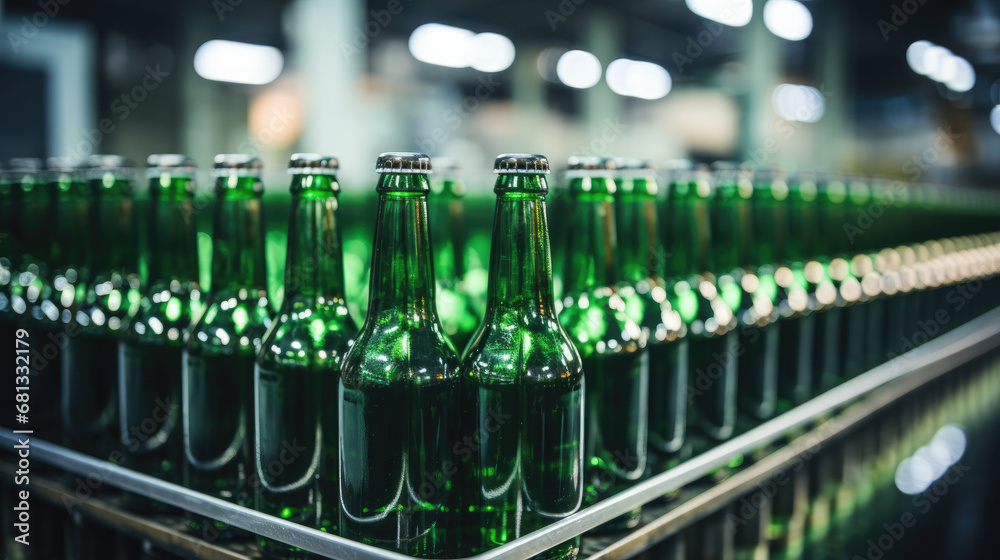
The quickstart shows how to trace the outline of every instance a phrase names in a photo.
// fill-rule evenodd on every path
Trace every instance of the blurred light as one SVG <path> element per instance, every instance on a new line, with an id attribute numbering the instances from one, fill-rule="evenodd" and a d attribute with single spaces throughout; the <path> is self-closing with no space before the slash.
<path id="1" fill-rule="evenodd" d="M 750 22 L 753 11 L 752 0 L 685 0 L 689 9 L 698 16 L 727 25 L 735 27 L 741 27 L 746 25 Z"/>
<path id="2" fill-rule="evenodd" d="M 961 57 L 954 57 L 955 68 L 953 73 L 949 79 L 945 81 L 945 85 L 953 91 L 961 93 L 969 91 L 975 85 L 976 79 L 975 71 L 971 64 L 965 59 Z"/>
<path id="3" fill-rule="evenodd" d="M 807 7 L 796 0 L 768 0 L 763 9 L 763 18 L 766 28 L 780 38 L 792 41 L 799 41 L 808 37 L 812 31 L 813 23 L 811 13 Z"/>
<path id="4" fill-rule="evenodd" d="M 597 84 L 600 80 L 602 72 L 602 66 L 596 56 L 588 52 L 580 50 L 572 50 L 563 54 L 559 59 L 556 66 L 556 73 L 559 80 L 564 84 L 570 87 L 582 89 L 589 88 Z"/>
<path id="5" fill-rule="evenodd" d="M 990 115 L 990 119 L 991 125 L 996 132 L 1000 135 L 1000 105 L 996 105 L 991 111 Z"/>
<path id="6" fill-rule="evenodd" d="M 955 55 L 948 49 L 927 41 L 922 40 L 912 43 L 907 49 L 906 56 L 907 62 L 913 71 L 921 75 L 925 75 L 938 82 L 943 84 L 952 91 L 958 93 L 963 93 L 972 89 L 976 81 L 975 69 L 965 58 Z"/>
<path id="7" fill-rule="evenodd" d="M 914 495 L 924 492 L 937 480 L 943 476 L 949 468 L 960 460 L 967 447 L 967 438 L 963 429 L 959 426 L 952 424 L 948 424 L 939 429 L 929 444 L 920 448 L 910 457 L 902 460 L 897 467 L 895 474 L 895 483 L 898 489 L 905 494 Z"/>
<path id="8" fill-rule="evenodd" d="M 479 33 L 473 37 L 471 46 L 473 51 L 471 66 L 476 70 L 483 72 L 500 72 L 510 67 L 515 57 L 515 50 L 514 45 L 510 39 L 502 35 L 494 33 Z"/>
<path id="9" fill-rule="evenodd" d="M 925 61 L 925 52 L 935 44 L 925 40 L 918 40 L 910 45 L 907 49 L 906 54 L 907 61 L 912 70 L 918 74 L 925 75 L 928 73 Z"/>
<path id="10" fill-rule="evenodd" d="M 223 40 L 211 40 L 198 47 L 194 57 L 194 67 L 199 76 L 209 80 L 244 84 L 261 85 L 273 82 L 280 74 L 283 67 L 283 54 L 276 47 Z"/>
<path id="11" fill-rule="evenodd" d="M 475 34 L 471 31 L 465 29 L 434 23 L 418 26 L 409 37 L 408 46 L 411 53 L 417 60 L 430 64 L 456 68 L 463 68 L 471 65 L 473 56 L 473 48 L 472 41 Z"/>
<path id="12" fill-rule="evenodd" d="M 785 120 L 811 123 L 818 122 L 825 112 L 825 101 L 821 93 L 815 88 L 808 86 L 789 84 L 781 84 L 775 88 L 772 94 L 772 105 L 776 113 Z"/>
<path id="13" fill-rule="evenodd" d="M 657 64 L 626 59 L 617 59 L 609 64 L 606 73 L 606 80 L 611 90 L 621 95 L 635 97 L 649 100 L 661 98 L 668 94 L 672 86 L 672 80 L 667 70 Z"/>
<path id="14" fill-rule="evenodd" d="M 559 59 L 566 51 L 566 49 L 551 47 L 543 50 L 538 54 L 537 67 L 540 75 L 547 81 L 555 83 L 561 83 L 556 73 L 556 67 Z"/>
<path id="15" fill-rule="evenodd" d="M 924 50 L 923 54 L 922 67 L 926 75 L 940 82 L 936 77 L 940 71 L 940 67 L 945 59 L 953 56 L 950 50 L 936 45 L 933 45 Z"/>

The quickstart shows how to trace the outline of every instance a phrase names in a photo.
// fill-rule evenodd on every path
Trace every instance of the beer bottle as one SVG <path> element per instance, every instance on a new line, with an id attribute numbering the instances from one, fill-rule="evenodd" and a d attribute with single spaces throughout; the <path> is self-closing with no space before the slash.
<path id="1" fill-rule="evenodd" d="M 0 165 L 0 340 L 16 341 L 16 316 L 11 303 L 11 282 L 14 272 L 14 263 L 17 253 L 14 249 L 16 237 L 15 223 L 22 210 L 15 205 L 15 197 L 8 173 Z M 1 405 L 0 425 L 12 426 L 15 421 L 12 415 L 13 390 L 8 386 L 0 388 L 0 397 L 6 405 Z M 16 356 L 15 342 L 8 344 L 0 344 L 0 363 L 13 364 Z M 19 368 L 25 364 L 18 364 Z"/>
<path id="2" fill-rule="evenodd" d="M 670 256 L 668 262 L 668 292 L 676 301 L 676 307 L 687 325 L 690 338 L 688 396 L 690 400 L 689 415 L 700 432 L 694 443 L 696 449 L 710 445 L 706 438 L 717 441 L 725 440 L 732 436 L 736 424 L 739 343 L 736 314 L 740 298 L 723 298 L 715 277 L 710 271 L 715 269 L 711 236 L 710 205 L 714 195 L 709 169 L 705 166 L 699 166 L 692 172 L 676 174 L 670 184 L 666 208 L 665 246 Z"/>
<path id="3" fill-rule="evenodd" d="M 649 354 L 646 337 L 638 325 L 628 316 L 618 285 L 622 278 L 618 270 L 614 198 L 616 184 L 612 177 L 614 162 L 608 158 L 580 157 L 571 159 L 568 172 L 571 210 L 565 257 L 565 287 L 560 321 L 581 355 L 588 386 L 586 405 L 586 454 L 587 458 L 585 504 L 592 504 L 627 487 L 643 475 L 647 463 Z M 633 527 L 639 522 L 640 507 L 600 527 L 607 531 Z"/>
<path id="4" fill-rule="evenodd" d="M 51 229 L 54 222 L 57 198 L 55 185 L 49 185 L 40 160 L 29 158 L 16 158 L 9 161 L 10 187 L 16 192 L 18 208 L 17 227 L 18 267 L 10 283 L 10 309 L 17 329 L 25 329 L 28 334 L 27 338 L 18 337 L 11 331 L 8 346 L 15 349 L 15 338 L 30 344 L 30 354 L 19 353 L 8 362 L 29 375 L 17 377 L 17 397 L 6 400 L 4 406 L 25 403 L 29 404 L 28 422 L 21 422 L 22 416 L 3 418 L 6 424 L 17 418 L 16 429 L 31 429 L 40 438 L 54 440 L 60 433 L 59 410 L 60 402 L 59 393 L 61 380 L 59 357 L 61 326 L 58 313 L 51 305 L 44 305 L 52 296 L 52 268 L 59 255 L 59 243 L 53 240 Z"/>
<path id="5" fill-rule="evenodd" d="M 185 462 L 183 479 L 186 486 L 197 491 L 246 506 L 253 506 L 254 490 L 250 485 L 250 475 L 253 471 L 254 413 L 253 381 L 255 356 L 263 336 L 272 321 L 266 283 L 264 240 L 265 236 L 262 203 L 261 161 L 255 157 L 241 154 L 216 155 L 214 165 L 216 202 L 214 212 L 211 282 L 204 309 L 196 319 L 186 338 L 182 363 L 182 403 Z M 220 521 L 194 518 L 191 524 L 208 538 L 231 538 L 242 534 Z"/>
<path id="6" fill-rule="evenodd" d="M 775 323 L 777 316 L 776 308 L 777 286 L 769 268 L 758 269 L 758 265 L 771 263 L 754 263 L 751 255 L 752 249 L 759 240 L 754 237 L 752 198 L 754 194 L 753 171 L 747 166 L 718 161 L 714 166 L 715 195 L 712 204 L 711 222 L 712 228 L 711 241 L 719 276 L 718 282 L 723 298 L 732 299 L 738 321 L 740 354 L 738 360 L 739 382 L 739 407 L 755 419 L 766 419 L 774 414 L 777 402 L 779 325 Z"/>
<path id="7" fill-rule="evenodd" d="M 843 378 L 845 340 L 844 325 L 847 308 L 855 303 L 860 296 L 860 283 L 851 273 L 847 255 L 846 240 L 842 230 L 845 221 L 844 205 L 847 195 L 846 184 L 840 176 L 827 174 L 820 177 L 817 182 L 817 194 L 815 203 L 802 208 L 816 207 L 812 218 L 816 225 L 816 248 L 820 261 L 825 264 L 825 277 L 821 278 L 816 290 L 817 298 L 826 301 L 832 298 L 832 303 L 820 313 L 817 319 L 813 362 L 812 393 L 816 394 L 832 388 Z M 810 219 L 807 213 L 800 219 L 805 226 Z M 808 187 L 800 187 L 800 191 L 807 192 Z"/>
<path id="8" fill-rule="evenodd" d="M 336 397 L 341 362 L 358 330 L 346 307 L 338 196 L 340 187 L 335 175 L 339 166 L 337 159 L 316 154 L 294 154 L 289 162 L 291 205 L 282 307 L 263 340 L 256 367 L 256 438 L 257 510 L 336 534 L 338 440 Z M 265 555 L 284 558 L 304 558 L 303 551 L 269 539 L 259 539 Z M 292 443 L 296 452 L 289 458 L 287 446 Z"/>
<path id="9" fill-rule="evenodd" d="M 549 164 L 544 156 L 525 154 L 502 154 L 495 159 L 494 171 L 498 176 L 494 189 L 497 196 L 491 249 L 487 312 L 482 327 L 474 337 L 462 365 L 464 431 L 478 435 L 478 446 L 469 457 L 470 465 L 458 467 L 472 474 L 465 486 L 465 554 L 475 554 L 503 544 L 574 513 L 581 505 L 584 484 L 583 469 L 584 374 L 578 352 L 560 325 L 554 304 L 545 202 Z M 548 551 L 542 558 L 575 558 L 580 545 L 579 536 Z"/>
<path id="10" fill-rule="evenodd" d="M 178 154 L 156 154 L 147 157 L 148 212 L 146 221 L 147 277 L 137 313 L 129 322 L 119 345 L 120 437 L 127 467 L 170 482 L 180 483 L 183 452 L 181 428 L 181 379 L 184 333 L 191 325 L 192 317 L 201 311 L 202 295 L 198 280 L 197 225 L 194 204 L 196 168 L 193 160 Z M 156 505 L 133 497 L 131 507 L 139 510 Z"/>
<path id="11" fill-rule="evenodd" d="M 440 181 L 431 181 L 432 190 L 429 200 L 428 216 L 435 241 L 435 267 L 437 290 L 438 312 L 443 328 L 459 354 L 465 350 L 471 337 L 479 326 L 480 320 L 465 284 L 467 258 L 463 200 L 466 192 L 466 186 L 460 175 L 462 170 L 450 160 L 440 163 L 434 162 L 435 170 L 442 176 Z"/>
<path id="12" fill-rule="evenodd" d="M 34 410 L 45 415 L 44 426 L 34 430 L 41 438 L 60 443 L 62 438 L 61 405 L 62 363 L 60 355 L 66 342 L 64 328 L 80 295 L 87 240 L 81 233 L 87 232 L 88 201 L 87 186 L 79 163 L 63 158 L 49 158 L 46 163 L 44 195 L 39 192 L 34 195 L 33 211 L 27 211 L 24 218 L 37 224 L 26 228 L 36 230 L 32 235 L 48 247 L 43 260 L 36 259 L 34 267 L 41 272 L 35 280 L 33 290 L 38 294 L 30 304 L 27 314 L 34 343 L 39 351 L 32 358 L 35 373 L 43 373 L 42 377 L 33 379 L 32 399 L 35 403 Z M 44 249 L 38 247 L 34 252 L 39 255 Z"/>
<path id="13" fill-rule="evenodd" d="M 72 316 L 67 328 L 66 346 L 62 354 L 63 427 L 68 445 L 72 448 L 102 458 L 119 449 L 118 365 L 116 360 L 118 345 L 129 319 L 135 312 L 139 300 L 138 251 L 138 236 L 135 230 L 135 207 L 133 201 L 134 163 L 127 158 L 111 155 L 99 155 L 88 158 L 86 174 L 90 199 L 89 232 L 84 297 L 71 312 Z"/>
<path id="14" fill-rule="evenodd" d="M 436 309 L 434 270 L 427 218 L 428 176 L 432 168 L 428 155 L 395 152 L 381 154 L 377 161 L 379 204 L 373 248 L 368 314 L 354 344 L 343 359 L 339 388 L 340 496 L 340 530 L 344 537 L 421 558 L 453 555 L 459 543 L 458 500 L 462 486 L 457 479 L 465 473 L 457 462 L 470 450 L 459 425 L 459 361 L 441 326 Z"/>
<path id="15" fill-rule="evenodd" d="M 679 462 L 685 434 L 687 409 L 688 349 L 687 328 L 668 296 L 666 283 L 663 277 L 667 258 L 660 233 L 657 200 L 659 193 L 655 166 L 644 160 L 620 158 L 615 160 L 618 181 L 615 206 L 618 231 L 620 264 L 622 275 L 621 293 L 628 315 L 639 325 L 649 342 L 650 362 L 649 385 L 649 451 L 656 464 L 651 466 L 654 474 L 666 469 Z"/>

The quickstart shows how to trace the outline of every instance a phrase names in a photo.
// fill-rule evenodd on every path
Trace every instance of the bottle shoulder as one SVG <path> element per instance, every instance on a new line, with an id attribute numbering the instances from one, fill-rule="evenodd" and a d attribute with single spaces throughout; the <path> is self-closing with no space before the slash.
<path id="1" fill-rule="evenodd" d="M 271 322 L 270 302 L 265 291 L 242 289 L 240 290 L 224 290 L 210 295 L 203 311 L 195 319 L 188 336 L 188 348 L 196 348 L 200 346 L 218 348 L 254 348 L 259 344 Z"/>
<path id="2" fill-rule="evenodd" d="M 344 305 L 313 308 L 299 308 L 285 309 L 275 317 L 262 342 L 259 360 L 262 366 L 299 365 L 312 365 L 339 369 L 346 352 L 355 341 L 358 333 L 357 327 Z"/>
<path id="3" fill-rule="evenodd" d="M 357 388 L 368 385 L 392 385 L 402 383 L 416 383 L 425 384 L 446 383 L 457 380 L 459 360 L 455 350 L 447 339 L 439 322 L 429 313 L 419 317 L 408 316 L 401 312 L 374 314 L 370 311 L 369 315 L 352 345 L 344 357 L 341 370 L 342 383 L 347 387 Z"/>
<path id="4" fill-rule="evenodd" d="M 636 322 L 629 317 L 625 303 L 618 289 L 610 287 L 604 287 L 577 294 L 571 294 L 563 298 L 563 307 L 560 313 L 560 322 L 584 359 L 595 354 L 611 354 L 636 351 L 645 347 L 647 343 L 647 336 Z"/>
<path id="5" fill-rule="evenodd" d="M 580 354 L 567 333 L 555 317 L 546 314 L 515 312 L 489 314 L 481 330 L 476 334 L 462 363 L 463 377 L 475 379 L 482 383 L 510 384 L 520 380 L 539 383 L 576 384 L 583 376 Z"/>

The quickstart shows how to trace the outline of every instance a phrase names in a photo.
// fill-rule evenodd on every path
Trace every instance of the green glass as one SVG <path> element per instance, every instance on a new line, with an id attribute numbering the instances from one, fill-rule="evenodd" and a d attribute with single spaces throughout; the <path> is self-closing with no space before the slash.
<path id="1" fill-rule="evenodd" d="M 14 265 L 18 252 L 14 247 L 18 236 L 17 221 L 22 212 L 19 202 L 19 195 L 15 195 L 8 173 L 0 168 L 0 340 L 15 340 L 16 326 L 16 316 L 11 303 L 11 281 L 15 271 Z M 0 363 L 13 364 L 16 356 L 14 344 L 0 344 Z M 0 425 L 12 427 L 15 421 L 8 405 L 3 405 L 4 412 L 0 416 Z M 5 403 L 13 403 L 13 389 L 9 386 L 0 387 L 0 399 Z"/>
<path id="2" fill-rule="evenodd" d="M 628 315 L 639 325 L 649 342 L 650 363 L 648 408 L 650 467 L 654 474 L 673 466 L 680 460 L 685 439 L 687 410 L 688 352 L 687 327 L 671 302 L 663 276 L 667 258 L 660 233 L 657 200 L 659 189 L 653 168 L 643 165 L 631 164 L 627 161 L 619 163 L 619 177 L 615 208 L 618 231 L 620 266 L 623 276 L 620 290 Z"/>
<path id="3" fill-rule="evenodd" d="M 182 405 L 185 461 L 183 479 L 188 488 L 248 507 L 254 504 L 253 480 L 254 408 L 253 384 L 255 356 L 271 319 L 269 298 L 267 293 L 264 248 L 264 224 L 261 199 L 263 190 L 258 169 L 220 167 L 217 162 L 216 173 L 211 282 L 204 310 L 196 319 L 186 338 L 182 363 Z M 209 538 L 233 538 L 243 533 L 222 522 L 194 517 L 191 526 Z"/>
<path id="4" fill-rule="evenodd" d="M 95 156 L 93 165 L 86 171 L 90 200 L 88 241 L 92 249 L 87 251 L 86 277 L 77 290 L 83 294 L 75 306 L 67 330 L 66 345 L 62 353 L 62 412 L 63 428 L 67 443 L 71 448 L 103 458 L 120 448 L 118 413 L 118 345 L 129 319 L 135 313 L 139 299 L 138 248 L 133 197 L 133 173 L 130 163 L 113 156 L 107 157 Z"/>
<path id="5" fill-rule="evenodd" d="M 438 558 L 458 554 L 460 478 L 463 472 L 458 463 L 465 441 L 458 422 L 459 360 L 446 336 L 436 314 L 434 273 L 427 219 L 428 179 L 424 173 L 401 173 L 383 172 L 378 183 L 379 202 L 373 250 L 368 313 L 354 345 L 343 359 L 339 388 L 340 494 L 340 531 L 344 537 L 413 556 Z"/>
<path id="6" fill-rule="evenodd" d="M 646 338 L 641 329 L 628 315 L 617 284 L 622 278 L 617 265 L 617 240 L 614 204 L 615 183 L 609 176 L 598 173 L 580 172 L 570 180 L 571 211 L 565 258 L 565 289 L 560 321 L 581 355 L 588 386 L 586 405 L 586 485 L 584 500 L 587 506 L 630 486 L 644 474 L 647 462 L 649 355 Z M 602 530 L 615 530 L 636 526 L 642 513 L 640 507 L 598 528 Z"/>
<path id="7" fill-rule="evenodd" d="M 291 182 L 291 203 L 283 301 L 277 316 L 264 338 L 256 369 L 256 474 L 260 481 L 256 495 L 257 509 L 269 514 L 336 534 L 338 517 L 338 433 L 337 386 L 342 361 L 358 330 L 346 307 L 344 272 L 338 197 L 340 186 L 331 169 L 297 168 L 295 158 L 289 166 L 295 169 Z M 279 558 L 305 558 L 305 553 L 297 548 L 265 538 L 258 538 L 264 555 Z"/>
<path id="8" fill-rule="evenodd" d="M 842 372 L 845 377 L 851 378 L 865 371 L 867 362 L 866 339 L 870 333 L 867 329 L 870 320 L 868 303 L 871 299 L 864 289 L 863 276 L 869 272 L 872 263 L 865 257 L 858 259 L 869 240 L 864 234 L 853 238 L 849 237 L 851 230 L 841 226 L 838 243 L 843 249 L 843 255 L 849 257 L 852 277 L 857 280 L 857 292 L 845 314 L 842 324 Z M 841 210 L 845 224 L 853 224 L 870 200 L 870 192 L 866 183 L 857 177 L 846 182 L 846 195 L 841 206 Z"/>
<path id="9" fill-rule="evenodd" d="M 708 440 L 725 440 L 732 436 L 735 429 L 737 410 L 738 365 L 739 343 L 736 314 L 741 300 L 739 287 L 730 281 L 721 285 L 710 271 L 715 269 L 712 247 L 710 210 L 714 192 L 707 169 L 700 168 L 691 173 L 679 174 L 671 181 L 666 206 L 665 245 L 669 253 L 667 281 L 669 296 L 687 326 L 690 337 L 688 395 L 690 423 L 698 428 L 698 434 L 691 434 L 696 448 L 711 445 Z"/>
<path id="10" fill-rule="evenodd" d="M 473 339 L 462 365 L 463 399 L 463 425 L 470 434 L 478 434 L 478 447 L 463 458 L 462 470 L 470 473 L 463 498 L 464 554 L 476 554 L 508 542 L 576 512 L 581 505 L 584 485 L 583 470 L 584 373 L 579 355 L 560 324 L 554 305 L 545 199 L 547 187 L 543 174 L 500 174 L 494 189 L 497 195 L 491 254 L 487 312 L 482 327 Z M 575 558 L 581 545 L 578 537 L 556 546 L 538 558 Z"/>
<path id="11" fill-rule="evenodd" d="M 18 365 L 26 365 L 22 358 L 28 362 L 30 375 L 30 405 L 29 426 L 18 424 L 17 428 L 31 428 L 38 437 L 51 441 L 58 441 L 61 432 L 60 407 L 61 364 L 59 357 L 62 326 L 58 309 L 49 302 L 53 294 L 52 271 L 60 255 L 60 243 L 53 239 L 52 227 L 56 223 L 57 187 L 47 181 L 47 173 L 41 172 L 39 160 L 31 159 L 11 159 L 10 188 L 17 191 L 19 209 L 17 246 L 19 250 L 17 271 L 10 281 L 10 301 L 14 324 L 28 330 L 32 350 L 29 356 L 18 356 Z M 5 424 L 13 420 L 5 418 Z"/>
<path id="12" fill-rule="evenodd" d="M 467 265 L 466 238 L 468 234 L 465 227 L 464 217 L 465 211 L 463 201 L 466 190 L 464 182 L 452 174 L 446 174 L 443 180 L 432 182 L 432 193 L 429 198 L 429 224 L 434 228 L 435 252 L 436 293 L 439 317 L 446 334 L 461 356 L 480 323 L 480 318 L 474 307 L 472 299 L 465 284 Z"/>
<path id="13" fill-rule="evenodd" d="M 752 199 L 754 190 L 750 169 L 719 165 L 716 171 L 716 186 L 711 215 L 712 232 L 711 237 L 715 264 L 718 268 L 720 290 L 724 298 L 738 299 L 737 310 L 739 349 L 738 368 L 739 407 L 753 418 L 767 419 L 775 413 L 777 404 L 779 324 L 774 323 L 777 316 L 777 288 L 773 276 L 751 256 L 757 240 L 754 236 Z"/>
<path id="14" fill-rule="evenodd" d="M 197 227 L 194 209 L 195 182 L 193 162 L 180 156 L 150 156 L 148 172 L 149 201 L 146 222 L 147 278 L 138 310 L 126 328 L 119 346 L 120 438 L 127 467 L 170 482 L 180 483 L 183 457 L 183 439 L 181 429 L 181 372 L 183 368 L 184 333 L 202 309 L 202 292 L 198 282 Z M 133 509 L 164 508 L 147 500 L 132 497 L 130 505 Z"/>

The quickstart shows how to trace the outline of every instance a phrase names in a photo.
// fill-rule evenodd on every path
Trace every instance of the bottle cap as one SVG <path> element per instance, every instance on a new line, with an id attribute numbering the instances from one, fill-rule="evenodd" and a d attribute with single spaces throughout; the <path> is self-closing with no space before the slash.
<path id="1" fill-rule="evenodd" d="M 132 159 L 118 155 L 92 155 L 87 158 L 85 163 L 86 177 L 89 180 L 96 180 L 101 179 L 109 173 L 120 179 L 132 180 L 134 177 L 134 171 L 135 163 Z"/>
<path id="2" fill-rule="evenodd" d="M 43 163 L 41 159 L 35 158 L 11 158 L 8 162 L 6 167 L 8 171 L 27 173 L 40 172 L 43 168 Z"/>
<path id="3" fill-rule="evenodd" d="M 612 177 L 617 168 L 614 160 L 611 158 L 591 156 L 574 156 L 569 158 L 568 163 L 567 177 L 577 177 L 586 176 L 593 177 L 597 176 L 608 177 Z"/>
<path id="4" fill-rule="evenodd" d="M 405 174 L 428 174 L 432 172 L 431 160 L 429 156 L 423 153 L 409 152 L 387 152 L 379 155 L 376 164 L 376 173 L 382 173 Z"/>
<path id="5" fill-rule="evenodd" d="M 262 163 L 260 159 L 254 156 L 247 154 L 217 154 L 214 159 L 214 175 L 217 177 L 227 177 L 231 176 L 260 178 L 262 171 Z"/>
<path id="6" fill-rule="evenodd" d="M 499 154 L 495 160 L 493 172 L 499 174 L 547 174 L 550 172 L 549 163 L 546 157 L 538 154 L 527 154 L 509 153 L 507 154 Z"/>
<path id="7" fill-rule="evenodd" d="M 166 172 L 170 173 L 172 176 L 193 178 L 195 172 L 197 167 L 193 159 L 181 154 L 153 154 L 147 157 L 147 169 L 146 174 L 147 178 L 157 177 Z"/>
<path id="8" fill-rule="evenodd" d="M 298 174 L 321 175 L 335 175 L 339 167 L 339 162 L 336 157 L 326 156 L 315 153 L 295 153 L 290 157 L 287 173 L 294 175 Z"/>

